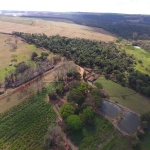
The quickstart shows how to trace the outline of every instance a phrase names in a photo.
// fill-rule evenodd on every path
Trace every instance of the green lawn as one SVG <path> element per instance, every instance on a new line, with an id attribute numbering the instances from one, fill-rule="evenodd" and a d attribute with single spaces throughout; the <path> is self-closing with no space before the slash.
<path id="1" fill-rule="evenodd" d="M 144 138 L 141 143 L 141 146 L 142 150 L 150 150 L 150 131 L 148 132 L 147 132 L 145 136 L 144 137 Z"/>
<path id="2" fill-rule="evenodd" d="M 125 49 L 127 53 L 132 54 L 133 54 L 136 59 L 137 63 L 136 68 L 138 70 L 142 72 L 150 75 L 150 53 L 143 49 L 136 48 L 133 46 L 126 46 L 122 48 Z M 140 61 L 138 60 L 142 60 L 143 63 L 142 64 L 137 62 Z M 148 70 L 145 69 L 147 68 Z"/>
<path id="3" fill-rule="evenodd" d="M 96 82 L 100 82 L 109 95 L 111 100 L 115 102 L 117 102 L 122 105 L 129 108 L 130 109 L 140 114 L 142 114 L 150 110 L 150 99 L 141 95 L 135 91 L 129 88 L 121 86 L 121 85 L 114 82 L 110 80 L 107 80 L 103 77 L 101 77 L 97 79 Z"/>

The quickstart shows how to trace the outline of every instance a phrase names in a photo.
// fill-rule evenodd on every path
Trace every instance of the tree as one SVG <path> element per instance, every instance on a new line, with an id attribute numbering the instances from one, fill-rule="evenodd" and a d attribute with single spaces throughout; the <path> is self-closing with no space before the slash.
<path id="1" fill-rule="evenodd" d="M 94 118 L 94 116 L 93 112 L 90 108 L 87 108 L 83 109 L 83 111 L 84 121 L 88 123 L 92 123 Z"/>
<path id="2" fill-rule="evenodd" d="M 94 83 L 97 88 L 102 89 L 103 89 L 103 85 L 100 83 L 98 82 L 96 82 Z"/>
<path id="3" fill-rule="evenodd" d="M 71 105 L 68 103 L 63 104 L 60 108 L 60 113 L 61 117 L 65 118 L 69 116 L 70 115 L 74 114 L 75 108 Z"/>
<path id="4" fill-rule="evenodd" d="M 10 41 L 13 39 L 9 38 L 7 40 L 10 45 Z"/>
<path id="5" fill-rule="evenodd" d="M 88 89 L 88 84 L 85 82 L 81 82 L 79 88 L 78 86 L 78 90 L 82 92 L 84 95 L 85 93 Z"/>
<path id="6" fill-rule="evenodd" d="M 46 52 L 42 52 L 41 54 L 41 58 L 43 61 L 46 60 L 49 54 Z"/>
<path id="7" fill-rule="evenodd" d="M 38 56 L 39 55 L 35 52 L 33 52 L 31 56 L 31 60 L 33 60 L 34 62 L 34 58 Z"/>
<path id="8" fill-rule="evenodd" d="M 69 115 L 66 120 L 65 119 L 67 129 L 70 130 L 79 131 L 82 127 L 82 122 L 80 118 L 76 115 Z"/>
<path id="9" fill-rule="evenodd" d="M 44 140 L 43 149 L 45 150 L 58 149 L 65 150 L 63 136 L 61 129 L 59 126 L 51 126 L 53 127 L 49 127 L 48 132 Z"/>
<path id="10" fill-rule="evenodd" d="M 16 38 L 15 41 L 15 45 L 17 49 L 18 46 L 18 39 Z"/>
<path id="11" fill-rule="evenodd" d="M 150 111 L 148 112 L 147 112 L 143 114 L 142 113 L 141 120 L 141 125 L 144 130 L 147 130 L 150 125 Z"/>
<path id="12" fill-rule="evenodd" d="M 133 34 L 133 40 L 137 40 L 138 34 L 139 33 L 135 32 Z"/>
<path id="13" fill-rule="evenodd" d="M 73 89 L 69 94 L 67 98 L 69 102 L 74 102 L 80 105 L 84 102 L 85 98 L 84 94 L 79 90 L 77 89 Z"/>
<path id="14" fill-rule="evenodd" d="M 103 106 L 103 101 L 101 97 L 96 95 L 95 96 L 91 95 L 90 97 L 91 105 L 95 111 L 95 109 L 97 109 L 101 108 L 102 104 Z"/>
<path id="15" fill-rule="evenodd" d="M 56 91 L 57 90 L 52 89 L 49 94 L 49 98 L 52 100 L 57 100 L 57 96 L 58 98 Z"/>
<path id="16" fill-rule="evenodd" d="M 138 148 L 140 146 L 140 142 L 139 138 L 135 135 L 132 135 L 130 138 L 130 142 L 132 147 L 134 148 Z"/>
<path id="17" fill-rule="evenodd" d="M 58 85 L 56 89 L 56 93 L 60 96 L 62 96 L 64 91 L 64 87 L 62 83 L 58 84 Z"/>

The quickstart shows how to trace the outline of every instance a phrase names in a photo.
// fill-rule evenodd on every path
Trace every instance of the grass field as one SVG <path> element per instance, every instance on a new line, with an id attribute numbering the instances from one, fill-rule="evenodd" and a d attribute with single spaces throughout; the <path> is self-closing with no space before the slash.
<path id="1" fill-rule="evenodd" d="M 35 23 L 34 19 L 26 18 L 23 19 L 23 21 L 21 17 L 14 17 L 6 16 L 8 17 L 4 16 L 0 16 L 0 21 L 9 22 L 21 24 L 32 25 Z"/>
<path id="2" fill-rule="evenodd" d="M 136 69 L 142 72 L 150 75 L 150 53 L 145 50 L 138 48 L 133 47 L 135 46 L 125 46 L 124 49 L 125 49 L 127 53 L 132 54 L 134 55 L 137 61 Z M 137 62 L 140 60 L 142 60 L 143 63 L 142 64 Z"/>
<path id="3" fill-rule="evenodd" d="M 96 82 L 100 82 L 106 90 L 109 95 L 111 100 L 120 104 L 140 114 L 142 114 L 150 110 L 150 99 L 139 94 L 135 91 L 131 89 L 126 87 L 122 87 L 121 85 L 114 82 L 110 80 L 107 80 L 103 77 L 101 77 L 97 79 Z"/>
<path id="4" fill-rule="evenodd" d="M 89 27 L 68 22 L 64 21 L 64 20 L 62 21 L 59 19 L 44 20 L 39 18 L 30 18 L 12 17 L 8 17 L 4 16 L 6 17 L 0 18 L 0 32 L 12 33 L 12 31 L 24 32 L 29 33 L 44 33 L 50 36 L 53 35 L 59 34 L 59 35 L 68 37 L 73 38 L 77 37 L 78 38 L 82 38 L 94 40 L 109 42 L 110 41 L 114 41 L 117 39 L 112 34 L 100 28 Z M 32 23 L 30 24 L 31 21 L 35 22 L 32 25 Z"/>
<path id="5" fill-rule="evenodd" d="M 150 131 L 147 133 L 146 134 L 144 137 L 144 138 L 141 142 L 141 146 L 142 150 L 149 150 L 150 148 Z"/>
<path id="6" fill-rule="evenodd" d="M 38 49 L 33 45 L 30 45 L 22 41 L 18 38 L 18 48 L 15 50 L 14 51 L 8 41 L 9 37 L 11 39 L 10 43 L 14 43 L 15 41 L 15 37 L 7 35 L 1 34 L 0 35 L 0 61 L 1 59 L 0 68 L 0 82 L 4 80 L 5 74 L 10 70 L 14 68 L 14 65 L 15 64 L 20 62 L 23 61 L 30 61 L 31 56 L 32 52 L 35 52 L 40 55 L 40 53 L 43 51 Z M 13 58 L 12 59 L 12 55 L 17 55 L 16 60 L 17 58 L 17 62 L 11 62 Z M 12 66 L 10 66 L 8 65 L 11 63 L 13 64 Z"/>
<path id="7" fill-rule="evenodd" d="M 55 119 L 56 121 L 56 115 L 50 104 L 45 101 L 46 91 L 47 90 L 44 90 L 38 94 L 31 97 L 31 98 L 27 99 L 18 105 L 0 115 L 0 149 L 11 150 L 42 150 L 41 146 L 42 146 L 43 141 L 49 125 L 51 125 L 51 126 L 56 124 Z"/>

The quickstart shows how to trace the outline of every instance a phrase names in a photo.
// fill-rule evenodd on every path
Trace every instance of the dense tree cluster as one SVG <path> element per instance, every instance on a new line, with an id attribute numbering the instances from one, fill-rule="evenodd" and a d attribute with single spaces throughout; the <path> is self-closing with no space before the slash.
<path id="1" fill-rule="evenodd" d="M 141 116 L 141 122 L 142 120 L 141 125 L 145 131 L 146 130 L 150 127 L 150 111 L 146 113 Z"/>
<path id="2" fill-rule="evenodd" d="M 66 124 L 67 129 L 70 130 L 78 131 L 79 130 L 85 125 L 90 124 L 90 125 L 95 123 L 95 115 L 96 109 L 98 109 L 100 108 L 103 102 L 100 93 L 100 92 L 95 86 L 95 89 L 90 86 L 85 82 L 81 81 L 74 81 L 70 83 L 69 88 L 69 92 L 67 98 L 68 102 L 63 104 L 60 108 L 60 114 L 63 118 Z M 93 95 L 93 97 L 90 96 Z M 91 91 L 92 89 L 92 93 Z M 100 103 L 101 105 L 99 105 Z"/>
<path id="3" fill-rule="evenodd" d="M 137 33 L 137 39 L 145 40 L 145 39 L 149 40 L 150 38 L 150 27 L 149 25 L 150 21 L 150 17 L 148 16 L 129 15 L 117 14 L 79 14 L 75 14 L 70 17 L 70 19 L 73 21 L 78 24 L 81 24 L 89 26 L 102 28 L 120 37 L 128 39 L 133 39 L 133 34 L 136 33 Z"/>
<path id="4" fill-rule="evenodd" d="M 67 57 L 65 58 L 71 59 L 77 64 L 85 67 L 89 67 L 100 73 L 105 75 L 107 79 L 110 79 L 114 81 L 119 83 L 124 86 L 129 86 L 141 93 L 147 95 L 149 95 L 150 83 L 149 76 L 141 73 L 137 71 L 134 71 L 134 67 L 136 63 L 135 58 L 131 55 L 127 54 L 123 51 L 121 51 L 112 43 L 107 43 L 95 41 L 92 41 L 84 39 L 79 39 L 77 38 L 73 39 L 65 37 L 61 37 L 58 35 L 49 37 L 44 34 L 33 34 L 18 32 L 14 32 L 15 35 L 21 37 L 27 41 L 28 43 L 32 43 L 36 45 L 38 47 L 43 47 L 50 50 L 51 52 L 61 54 L 61 55 Z M 70 72 L 67 76 L 71 76 Z M 136 78 L 136 81 L 133 80 Z M 141 80 L 141 82 L 138 81 Z"/>
<path id="5" fill-rule="evenodd" d="M 47 63 L 43 62 L 37 62 L 35 66 L 31 63 L 23 62 L 21 62 L 16 65 L 15 64 L 15 69 L 13 70 L 11 70 L 6 74 L 5 79 L 5 86 L 8 87 L 17 87 L 21 85 L 22 84 L 27 82 L 44 73 L 44 72 L 49 70 L 53 68 L 53 65 L 48 65 Z"/>
<path id="6" fill-rule="evenodd" d="M 150 96 L 150 76 L 146 74 L 144 74 L 138 71 L 133 71 L 135 72 L 131 72 L 129 76 L 129 85 L 130 87 L 138 92 L 148 96 Z"/>

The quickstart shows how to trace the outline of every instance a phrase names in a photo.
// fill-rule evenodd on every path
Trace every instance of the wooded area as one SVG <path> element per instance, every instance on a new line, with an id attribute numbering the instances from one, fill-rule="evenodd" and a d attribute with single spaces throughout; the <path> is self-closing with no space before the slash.
<path id="1" fill-rule="evenodd" d="M 65 37 L 60 37 L 59 35 L 48 37 L 47 35 L 43 34 L 34 34 L 18 32 L 13 32 L 13 34 L 22 38 L 26 40 L 26 42 L 35 44 L 38 47 L 43 47 L 50 50 L 51 52 L 61 54 L 61 55 L 67 57 L 65 58 L 71 59 L 77 64 L 81 66 L 92 68 L 92 69 L 101 74 L 105 75 L 105 77 L 121 84 L 121 85 L 130 87 L 134 89 L 138 92 L 148 96 L 150 96 L 150 76 L 146 74 L 144 74 L 134 69 L 135 64 L 136 64 L 134 56 L 128 54 L 124 51 L 120 51 L 113 43 L 107 43 L 87 40 L 83 39 L 75 38 L 73 39 Z"/>

